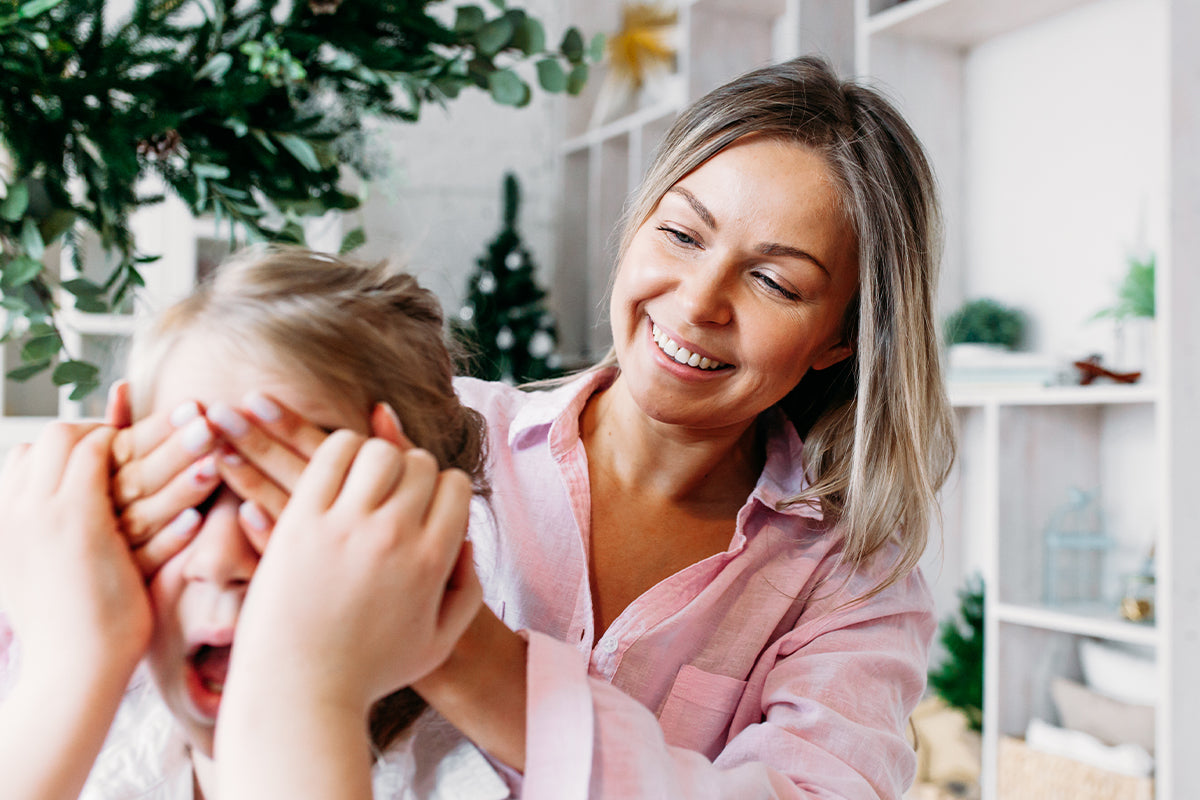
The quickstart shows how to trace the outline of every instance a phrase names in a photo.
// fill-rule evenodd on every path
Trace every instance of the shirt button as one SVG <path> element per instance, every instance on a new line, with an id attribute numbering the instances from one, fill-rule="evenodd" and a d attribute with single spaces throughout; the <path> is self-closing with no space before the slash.
<path id="1" fill-rule="evenodd" d="M 603 637 L 598 648 L 605 654 L 614 654 L 618 648 L 618 640 L 614 637 Z"/>

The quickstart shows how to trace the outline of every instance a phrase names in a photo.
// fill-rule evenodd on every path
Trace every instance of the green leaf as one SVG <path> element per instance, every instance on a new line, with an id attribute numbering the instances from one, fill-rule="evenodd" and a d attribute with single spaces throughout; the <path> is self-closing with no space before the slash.
<path id="1" fill-rule="evenodd" d="M 61 282 L 64 289 L 77 297 L 98 296 L 104 294 L 104 288 L 85 278 L 76 278 Z"/>
<path id="2" fill-rule="evenodd" d="M 588 59 L 594 63 L 598 63 L 602 61 L 605 54 L 607 38 L 604 33 L 596 33 L 592 39 L 588 51 Z"/>
<path id="3" fill-rule="evenodd" d="M 205 162 L 197 162 L 192 165 L 193 173 L 199 177 L 212 180 L 222 180 L 227 179 L 230 175 L 230 171 L 227 166 Z"/>
<path id="4" fill-rule="evenodd" d="M 577 64 L 582 61 L 584 52 L 584 44 L 582 36 L 578 29 L 571 27 L 565 33 L 560 46 L 560 52 L 574 64 Z"/>
<path id="5" fill-rule="evenodd" d="M 527 15 L 523 15 L 514 32 L 511 44 L 525 54 L 530 55 L 544 51 L 546 39 L 544 29 L 540 21 Z"/>
<path id="6" fill-rule="evenodd" d="M 48 368 L 51 364 L 51 360 L 44 360 L 36 363 L 26 364 L 8 371 L 5 376 L 9 379 L 20 382 L 25 381 Z"/>
<path id="7" fill-rule="evenodd" d="M 35 279 L 42 271 L 44 267 L 41 261 L 24 256 L 18 256 L 3 267 L 3 284 L 11 290 L 24 285 Z"/>
<path id="8" fill-rule="evenodd" d="M 34 337 L 27 340 L 21 350 L 21 361 L 26 362 L 40 362 L 51 358 L 58 353 L 62 346 L 62 341 L 56 332 L 48 335 Z"/>
<path id="9" fill-rule="evenodd" d="M 29 304 L 23 299 L 19 297 L 11 295 L 5 295 L 0 300 L 0 307 L 9 311 L 15 312 L 15 315 L 25 315 L 29 312 L 30 308 Z M 7 315 L 10 321 L 14 315 Z"/>
<path id="10" fill-rule="evenodd" d="M 315 151 L 309 142 L 293 134 L 276 134 L 275 138 L 299 162 L 308 170 L 314 172 L 319 172 L 321 167 Z"/>
<path id="11" fill-rule="evenodd" d="M 483 25 L 485 21 L 485 16 L 483 10 L 476 6 L 461 6 L 456 9 L 456 17 L 454 25 L 454 32 L 461 34 L 472 34 L 479 30 Z"/>
<path id="12" fill-rule="evenodd" d="M 81 382 L 77 384 L 75 388 L 69 395 L 69 400 L 74 401 L 79 401 L 84 399 L 94 391 L 99 388 L 99 381 L 94 382 Z"/>
<path id="13" fill-rule="evenodd" d="M 475 35 L 475 44 L 479 51 L 489 56 L 494 55 L 510 43 L 513 37 L 514 27 L 510 18 L 504 16 L 492 20 L 484 24 Z"/>
<path id="14" fill-rule="evenodd" d="M 45 245 L 40 232 L 36 223 L 32 217 L 26 217 L 23 222 L 20 239 L 23 248 L 29 257 L 40 260 L 44 256 Z"/>
<path id="15" fill-rule="evenodd" d="M 101 298 L 89 296 L 77 297 L 75 303 L 75 308 L 80 311 L 88 313 L 95 313 L 99 314 L 108 313 L 110 310 L 108 306 Z"/>
<path id="16" fill-rule="evenodd" d="M 362 227 L 358 227 L 347 233 L 342 240 L 339 249 L 339 255 L 343 255 L 352 251 L 363 245 L 366 240 L 365 232 Z"/>
<path id="17" fill-rule="evenodd" d="M 568 82 L 566 73 L 557 59 L 549 57 L 536 62 L 536 69 L 539 83 L 545 91 L 555 93 L 566 91 Z"/>
<path id="18" fill-rule="evenodd" d="M 570 95 L 578 95 L 582 90 L 587 81 L 589 72 L 588 64 L 580 63 L 573 67 L 568 77 L 567 86 L 567 90 Z"/>
<path id="19" fill-rule="evenodd" d="M 63 0 L 32 0 L 19 7 L 17 14 L 22 19 L 31 19 L 57 6 Z"/>
<path id="20" fill-rule="evenodd" d="M 97 366 L 87 362 L 75 360 L 67 360 L 59 363 L 55 368 L 52 375 L 53 384 L 60 386 L 68 384 L 99 383 L 99 370 Z"/>
<path id="21" fill-rule="evenodd" d="M 28 188 L 23 181 L 8 187 L 8 194 L 0 204 L 0 218 L 10 222 L 16 222 L 25 214 L 29 203 L 29 195 Z"/>
<path id="22" fill-rule="evenodd" d="M 527 104 L 530 98 L 530 89 L 512 69 L 504 69 L 493 73 L 489 77 L 489 90 L 494 100 L 499 104 L 519 107 Z"/>
<path id="23" fill-rule="evenodd" d="M 233 58 L 231 54 L 227 52 L 219 52 L 212 57 L 194 76 L 194 80 L 199 81 L 208 79 L 212 79 L 214 83 L 221 83 L 225 75 L 233 64 Z"/>

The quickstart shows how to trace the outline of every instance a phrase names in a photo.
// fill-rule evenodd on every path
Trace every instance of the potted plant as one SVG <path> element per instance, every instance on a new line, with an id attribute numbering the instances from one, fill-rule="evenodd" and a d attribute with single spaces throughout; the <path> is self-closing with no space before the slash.
<path id="1" fill-rule="evenodd" d="M 1114 369 L 1126 371 L 1140 371 L 1144 380 L 1153 372 L 1155 348 L 1155 282 L 1156 258 L 1152 252 L 1144 257 L 1132 256 L 1128 257 L 1128 269 L 1117 291 L 1117 303 L 1098 312 L 1096 318 L 1113 319 L 1115 326 Z"/>
<path id="2" fill-rule="evenodd" d="M 975 344 L 997 346 L 1007 350 L 1015 350 L 1025 338 L 1025 317 L 1021 311 L 1004 305 L 990 298 L 980 298 L 963 303 L 961 307 L 948 317 L 944 324 L 945 339 L 948 345 Z"/>

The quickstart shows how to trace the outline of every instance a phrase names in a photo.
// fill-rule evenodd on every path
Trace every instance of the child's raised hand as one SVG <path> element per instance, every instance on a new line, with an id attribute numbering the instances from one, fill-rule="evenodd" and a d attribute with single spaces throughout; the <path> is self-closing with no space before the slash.
<path id="1" fill-rule="evenodd" d="M 247 595 L 239 623 L 225 702 L 261 698 L 264 687 L 276 698 L 335 705 L 363 719 L 374 700 L 427 674 L 444 660 L 481 605 L 481 592 L 464 545 L 472 488 L 469 478 L 459 470 L 439 471 L 433 456 L 419 449 L 405 451 L 379 438 L 368 439 L 348 431 L 336 431 L 323 442 L 296 483 L 294 495 L 281 514 Z"/>
<path id="2" fill-rule="evenodd" d="M 0 526 L 0 591 L 13 628 L 22 644 L 23 664 L 33 670 L 71 665 L 92 675 L 105 674 L 108 666 L 128 676 L 146 648 L 152 629 L 151 609 L 144 582 L 114 517 L 109 490 L 109 459 L 115 428 L 92 424 L 50 423 L 35 444 L 13 447 L 0 474 L 0 507 L 5 511 Z"/>

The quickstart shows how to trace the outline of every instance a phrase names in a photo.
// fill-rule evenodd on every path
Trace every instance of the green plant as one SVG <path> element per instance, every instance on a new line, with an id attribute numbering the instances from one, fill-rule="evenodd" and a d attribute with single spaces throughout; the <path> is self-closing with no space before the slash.
<path id="1" fill-rule="evenodd" d="M 945 320 L 944 333 L 947 344 L 979 343 L 1000 345 L 1010 349 L 1016 348 L 1023 340 L 1025 329 L 1025 317 L 1021 311 L 1003 305 L 993 299 L 981 298 L 965 303 Z"/>
<path id="2" fill-rule="evenodd" d="M 128 225 L 134 210 L 162 199 L 150 185 L 180 197 L 195 215 L 210 214 L 229 227 L 230 239 L 302 241 L 304 218 L 356 207 L 360 200 L 340 186 L 344 167 L 369 180 L 376 174 L 366 139 L 370 118 L 415 122 L 425 103 L 445 103 L 470 86 L 487 91 L 495 102 L 518 107 L 529 102 L 531 89 L 515 68 L 527 62 L 545 91 L 578 93 L 603 46 L 598 40 L 589 48 L 574 27 L 551 49 L 541 22 L 502 0 L 491 0 L 489 6 L 466 4 L 438 14 L 441 0 L 135 0 L 0 0 L 0 303 L 6 313 L 3 338 L 22 341 L 22 365 L 8 374 L 19 381 L 50 368 L 56 385 L 74 385 L 74 398 L 90 392 L 98 383 L 97 367 L 64 352 L 57 311 L 64 291 L 83 312 L 118 310 L 143 282 L 140 270 L 157 256 L 140 251 Z M 61 280 L 44 263 L 50 246 L 59 243 L 79 268 L 85 241 L 94 237 L 106 255 L 99 280 Z M 354 231 L 345 246 L 361 243 L 362 231 Z M 5 149 L 12 165 L 3 169 Z"/>
<path id="3" fill-rule="evenodd" d="M 942 621 L 939 628 L 939 640 L 946 652 L 946 657 L 940 665 L 929 673 L 929 685 L 947 704 L 964 712 L 972 730 L 982 730 L 985 595 L 983 582 L 980 577 L 974 575 L 958 593 L 960 604 L 957 614 Z"/>
<path id="4" fill-rule="evenodd" d="M 1128 260 L 1128 270 L 1117 292 L 1118 299 L 1116 304 L 1097 313 L 1096 318 L 1113 318 L 1118 320 L 1138 317 L 1151 318 L 1155 317 L 1155 275 L 1156 257 L 1151 252 L 1144 260 L 1132 255 Z"/>

